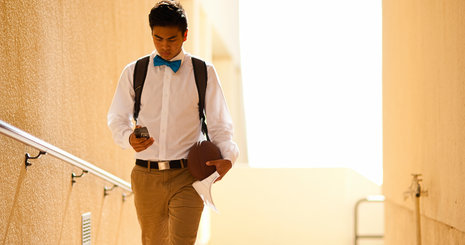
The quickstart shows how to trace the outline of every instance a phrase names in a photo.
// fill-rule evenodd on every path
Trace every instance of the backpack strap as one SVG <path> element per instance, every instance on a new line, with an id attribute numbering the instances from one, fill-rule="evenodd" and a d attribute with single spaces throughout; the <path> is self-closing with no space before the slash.
<path id="1" fill-rule="evenodd" d="M 135 94 L 134 103 L 134 112 L 133 117 L 137 124 L 137 119 L 139 114 L 140 108 L 141 97 L 142 91 L 147 73 L 150 56 L 146 56 L 144 57 L 139 59 L 136 63 L 134 73 L 133 82 L 133 86 Z"/>
<path id="2" fill-rule="evenodd" d="M 210 141 L 210 139 L 208 135 L 208 131 L 206 123 L 205 110 L 205 98 L 207 83 L 207 79 L 208 79 L 206 63 L 204 61 L 194 57 L 192 57 L 192 60 L 195 80 L 196 82 L 199 99 L 198 107 L 199 111 L 199 117 L 201 121 L 202 125 L 202 131 L 205 135 L 208 141 Z"/>
<path id="3" fill-rule="evenodd" d="M 201 121 L 202 125 L 202 131 L 205 135 L 208 141 L 210 140 L 206 123 L 205 108 L 205 97 L 208 77 L 207 72 L 207 67 L 205 62 L 197 58 L 192 57 L 194 76 L 197 88 L 199 99 L 198 105 L 199 113 L 199 117 Z M 144 85 L 149 64 L 150 56 L 146 56 L 141 58 L 136 62 L 135 66 L 133 82 L 133 86 L 135 94 L 134 103 L 134 112 L 133 117 L 136 122 L 140 111 L 140 106 L 142 90 Z"/>

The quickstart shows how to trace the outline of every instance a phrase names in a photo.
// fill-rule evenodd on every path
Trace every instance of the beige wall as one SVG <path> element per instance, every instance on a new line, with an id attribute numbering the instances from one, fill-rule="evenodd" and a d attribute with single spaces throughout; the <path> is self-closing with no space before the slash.
<path id="1" fill-rule="evenodd" d="M 203 9 L 207 12 L 209 17 L 212 28 L 214 28 L 219 40 L 215 40 L 214 46 L 218 44 L 218 42 L 222 42 L 224 47 L 222 47 L 222 53 L 227 53 L 231 60 L 234 66 L 240 67 L 241 61 L 240 63 L 239 26 L 239 1 L 235 0 L 234 1 L 228 0 L 199 0 Z"/>
<path id="2" fill-rule="evenodd" d="M 150 39 L 142 36 L 148 32 L 145 17 L 135 13 L 146 13 L 151 1 L 137 5 L 130 2 L 104 1 L 1 1 L 0 6 L 1 36 L 0 57 L 0 120 L 5 121 L 104 169 L 129 182 L 133 154 L 129 151 L 123 152 L 114 144 L 106 124 L 106 114 L 121 70 L 125 64 L 138 57 L 151 48 Z M 94 176 L 86 175 L 71 186 L 71 172 L 80 174 L 80 170 L 50 156 L 43 156 L 26 171 L 24 167 L 24 152 L 35 155 L 38 151 L 0 135 L 0 240 L 1 244 L 80 244 L 81 238 L 80 226 L 82 213 L 92 212 L 92 241 L 97 244 L 135 244 L 139 242 L 139 230 L 132 199 L 122 202 L 122 190 L 116 189 L 107 197 L 103 197 L 103 188 L 110 185 Z"/>
<path id="3" fill-rule="evenodd" d="M 463 244 L 465 240 L 465 195 L 463 189 L 463 181 L 465 177 L 465 123 L 465 6 L 465 2 L 458 0 L 442 0 L 420 1 L 392 0 L 383 2 L 383 64 L 384 186 L 383 191 L 387 198 L 386 207 L 386 244 L 415 244 L 413 214 L 413 203 L 411 199 L 403 200 L 403 192 L 409 188 L 412 173 L 423 173 L 423 180 L 422 186 L 429 191 L 429 196 L 421 198 L 421 206 L 422 244 Z"/>
<path id="4" fill-rule="evenodd" d="M 232 169 L 228 175 L 212 187 L 213 199 L 220 213 L 211 213 L 211 236 L 210 245 L 235 245 L 239 244 L 282 245 L 287 244 L 298 245 L 317 244 L 332 245 L 353 244 L 354 223 L 354 206 L 357 201 L 369 195 L 378 194 L 382 191 L 380 187 L 352 170 L 339 168 L 328 169 L 306 168 L 302 169 L 282 168 L 273 168 L 269 169 L 257 168 L 238 167 Z M 383 234 L 383 209 L 382 204 L 376 203 L 360 204 L 359 234 Z M 360 240 L 359 245 L 375 245 L 382 244 L 383 240 Z"/>

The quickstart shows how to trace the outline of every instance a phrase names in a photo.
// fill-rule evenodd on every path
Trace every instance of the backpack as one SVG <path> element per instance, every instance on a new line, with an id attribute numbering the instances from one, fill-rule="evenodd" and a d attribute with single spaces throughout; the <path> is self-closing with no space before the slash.
<path id="1" fill-rule="evenodd" d="M 205 97 L 207 82 L 207 69 L 206 64 L 204 61 L 197 58 L 191 57 L 193 65 L 193 70 L 199 98 L 198 106 L 199 112 L 199 116 L 202 126 L 202 132 L 206 137 L 209 142 L 210 140 L 208 135 L 208 131 L 205 119 Z M 150 58 L 150 56 L 146 56 L 141 58 L 136 62 L 133 80 L 133 87 L 135 92 L 135 96 L 134 111 L 133 117 L 136 122 L 140 111 L 141 96 L 146 76 Z"/>

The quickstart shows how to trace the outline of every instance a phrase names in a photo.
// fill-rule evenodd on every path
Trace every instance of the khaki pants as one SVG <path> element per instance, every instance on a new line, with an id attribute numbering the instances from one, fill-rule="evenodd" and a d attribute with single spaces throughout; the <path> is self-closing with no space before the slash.
<path id="1" fill-rule="evenodd" d="M 144 245 L 150 245 L 154 244 L 159 245 L 193 245 L 195 242 L 198 228 L 203 208 L 203 202 L 191 184 L 196 181 L 187 168 L 179 169 L 172 169 L 159 171 L 155 169 L 151 170 L 136 165 L 133 169 L 131 176 L 131 183 L 134 194 L 135 205 L 139 222 L 142 230 L 142 241 Z"/>

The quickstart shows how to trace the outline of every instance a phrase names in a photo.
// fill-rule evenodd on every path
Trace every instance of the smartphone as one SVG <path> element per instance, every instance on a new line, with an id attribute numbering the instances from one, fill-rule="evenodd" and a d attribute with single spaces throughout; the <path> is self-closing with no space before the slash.
<path id="1" fill-rule="evenodd" d="M 141 128 L 136 128 L 134 131 L 134 133 L 137 139 L 138 138 L 148 138 L 146 139 L 150 138 L 149 132 L 148 131 L 146 127 L 139 127 Z"/>

